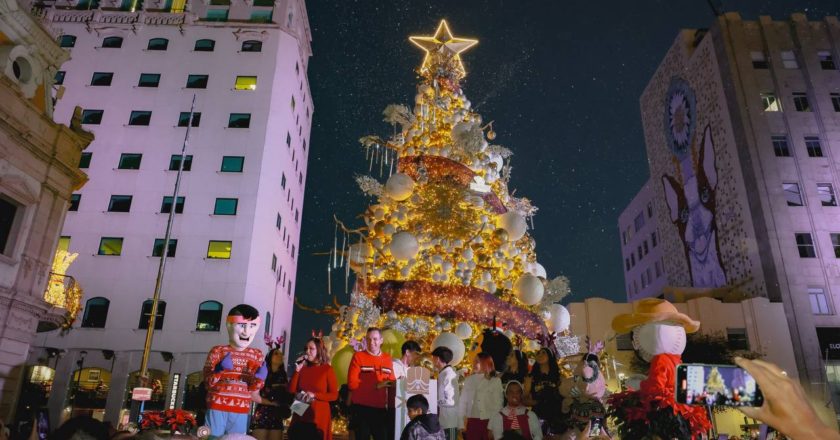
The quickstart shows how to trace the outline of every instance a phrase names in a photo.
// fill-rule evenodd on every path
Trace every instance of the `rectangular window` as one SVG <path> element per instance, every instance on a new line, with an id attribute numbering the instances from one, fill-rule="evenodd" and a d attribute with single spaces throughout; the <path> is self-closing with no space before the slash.
<path id="1" fill-rule="evenodd" d="M 113 256 L 117 256 L 121 255 L 123 244 L 123 237 L 101 237 L 100 243 L 98 251 L 98 255 Z"/>
<path id="2" fill-rule="evenodd" d="M 655 264 L 655 275 L 657 279 L 661 276 L 662 273 L 662 269 L 660 261 L 656 261 Z"/>
<path id="3" fill-rule="evenodd" d="M 657 239 L 658 239 L 656 231 L 655 231 L 651 233 L 651 243 L 653 248 L 655 248 L 657 245 Z"/>
<path id="4" fill-rule="evenodd" d="M 277 213 L 276 220 L 276 227 L 278 231 L 281 230 L 282 224 L 282 218 L 280 214 L 281 213 Z"/>
<path id="5" fill-rule="evenodd" d="M 286 184 L 287 180 L 285 174 L 283 173 L 281 173 L 281 188 L 284 189 L 286 188 Z"/>
<path id="6" fill-rule="evenodd" d="M 59 40 L 59 43 L 60 47 L 65 48 L 71 48 L 75 46 L 76 38 L 75 36 L 71 35 L 62 35 Z"/>
<path id="7" fill-rule="evenodd" d="M 237 76 L 235 83 L 235 90 L 250 90 L 248 91 L 256 90 L 257 80 L 257 76 Z"/>
<path id="8" fill-rule="evenodd" d="M 627 332 L 629 333 L 618 334 L 615 339 L 616 341 L 617 350 L 622 351 L 632 351 L 634 350 L 632 338 L 632 332 Z"/>
<path id="9" fill-rule="evenodd" d="M 809 287 L 808 292 L 813 315 L 830 315 L 831 311 L 828 299 L 823 288 L 819 287 Z"/>
<path id="10" fill-rule="evenodd" d="M 810 233 L 796 233 L 795 238 L 800 258 L 816 258 L 816 253 L 814 244 Z"/>
<path id="11" fill-rule="evenodd" d="M 824 70 L 836 70 L 836 66 L 834 61 L 833 56 L 830 51 L 819 51 L 817 55 L 819 59 L 821 68 Z"/>
<path id="12" fill-rule="evenodd" d="M 208 247 L 207 258 L 212 259 L 230 259 L 231 255 L 232 241 L 210 241 Z"/>
<path id="13" fill-rule="evenodd" d="M 141 162 L 142 158 L 142 154 L 130 153 L 121 154 L 118 166 L 118 169 L 130 169 L 135 170 L 140 169 Z"/>
<path id="14" fill-rule="evenodd" d="M 90 86 L 110 86 L 112 82 L 113 76 L 113 72 L 94 72 L 91 81 Z"/>
<path id="15" fill-rule="evenodd" d="M 790 157 L 790 151 L 787 136 L 783 135 L 772 135 L 771 138 L 775 156 L 780 157 Z"/>
<path id="16" fill-rule="evenodd" d="M 627 243 L 627 235 L 625 231 L 622 231 L 621 235 L 622 237 L 622 245 L 626 245 Z"/>
<path id="17" fill-rule="evenodd" d="M 150 88 L 158 87 L 159 85 L 161 75 L 154 73 L 141 73 L 140 78 L 138 82 L 138 87 L 152 87 Z"/>
<path id="18" fill-rule="evenodd" d="M 61 236 L 58 241 L 57 248 L 57 250 L 62 250 L 68 252 L 69 252 L 69 246 L 71 242 L 71 237 L 69 236 Z M 2 243 L 0 243 L 0 249 L 2 249 Z"/>
<path id="19" fill-rule="evenodd" d="M 631 252 L 631 267 L 634 267 L 635 265 L 635 254 Z"/>
<path id="20" fill-rule="evenodd" d="M 170 213 L 172 206 L 172 200 L 173 200 L 172 196 L 164 196 L 162 202 L 160 213 Z M 184 206 L 185 202 L 185 197 L 179 195 L 177 202 L 175 212 L 177 214 L 183 213 Z"/>
<path id="21" fill-rule="evenodd" d="M 823 154 L 819 137 L 815 136 L 806 136 L 805 139 L 806 149 L 809 157 L 823 157 Z"/>
<path id="22" fill-rule="evenodd" d="M 835 112 L 840 112 L 840 93 L 831 93 L 830 96 L 833 108 Z"/>
<path id="23" fill-rule="evenodd" d="M 634 221 L 634 227 L 636 232 L 639 232 L 643 227 L 645 223 L 645 219 L 644 218 L 643 213 L 640 212 L 635 218 Z"/>
<path id="24" fill-rule="evenodd" d="M 643 243 L 644 255 L 647 255 L 649 252 L 648 241 L 646 240 L 645 239 Z"/>
<path id="25" fill-rule="evenodd" d="M 243 42 L 241 48 L 241 52 L 261 52 L 262 42 L 254 40 L 248 40 Z"/>
<path id="26" fill-rule="evenodd" d="M 152 257 L 161 257 L 163 253 L 164 239 L 155 239 L 153 244 Z M 167 257 L 175 257 L 176 253 L 177 245 L 177 239 L 170 239 L 168 245 Z"/>
<path id="27" fill-rule="evenodd" d="M 68 210 L 69 211 L 78 211 L 81 198 L 81 194 L 71 194 L 70 203 Z"/>
<path id="28" fill-rule="evenodd" d="M 103 116 L 104 110 L 93 110 L 85 109 L 82 113 L 82 119 L 81 123 L 84 124 L 96 125 L 100 124 Z"/>
<path id="29" fill-rule="evenodd" d="M 745 328 L 727 328 L 727 344 L 730 350 L 749 350 L 749 343 L 747 333 Z"/>
<path id="30" fill-rule="evenodd" d="M 168 39 L 164 38 L 153 38 L 148 41 L 147 50 L 150 51 L 166 51 L 168 47 Z"/>
<path id="31" fill-rule="evenodd" d="M 769 69 L 769 64 L 767 60 L 764 52 L 760 51 L 752 51 L 751 54 L 752 64 L 754 69 Z"/>
<path id="32" fill-rule="evenodd" d="M 304 141 L 303 139 L 302 146 L 303 151 L 306 151 L 307 147 L 307 143 L 305 139 Z"/>
<path id="33" fill-rule="evenodd" d="M 289 148 L 291 147 L 291 142 L 292 140 L 289 132 L 287 132 L 287 136 L 286 141 L 288 149 Z"/>
<path id="34" fill-rule="evenodd" d="M 92 153 L 88 152 L 83 152 L 80 157 L 79 166 L 80 169 L 86 169 L 90 167 L 90 165 L 92 158 Z"/>
<path id="35" fill-rule="evenodd" d="M 0 196 L 0 254 L 4 254 L 11 253 L 11 248 L 13 248 L 16 241 L 12 235 L 12 231 L 20 209 L 20 205 L 9 199 Z M 8 252 L 6 248 L 10 248 Z"/>
<path id="36" fill-rule="evenodd" d="M 205 19 L 207 21 L 224 22 L 228 20 L 228 15 L 229 9 L 208 9 Z"/>
<path id="37" fill-rule="evenodd" d="M 205 89 L 207 86 L 209 75 L 189 75 L 185 87 L 188 88 Z"/>
<path id="38" fill-rule="evenodd" d="M 237 211 L 238 203 L 238 198 L 216 198 L 214 210 L 213 215 L 236 215 Z"/>
<path id="39" fill-rule="evenodd" d="M 189 124 L 190 116 L 190 112 L 180 112 L 177 127 L 185 127 Z M 192 127 L 198 127 L 200 124 L 201 116 L 201 112 L 193 112 L 192 117 Z"/>
<path id="40" fill-rule="evenodd" d="M 784 183 L 782 184 L 787 206 L 802 206 L 804 205 L 802 196 L 799 185 L 798 183 Z"/>
<path id="41" fill-rule="evenodd" d="M 181 161 L 182 157 L 181 155 L 172 155 L 170 160 L 169 169 L 171 171 L 177 171 L 181 165 Z M 183 171 L 190 171 L 193 159 L 193 155 L 187 155 L 183 165 Z"/>
<path id="42" fill-rule="evenodd" d="M 229 118 L 228 128 L 248 128 L 250 125 L 251 113 L 231 113 Z"/>
<path id="43" fill-rule="evenodd" d="M 296 102 L 294 96 L 291 96 L 290 104 L 292 111 L 294 111 L 296 106 Z M 297 124 L 297 121 L 296 122 Z"/>
<path id="44" fill-rule="evenodd" d="M 628 271 L 630 270 L 630 262 L 629 258 L 625 258 L 625 270 Z"/>
<path id="45" fill-rule="evenodd" d="M 637 253 L 638 257 L 637 257 L 640 262 L 643 258 L 642 247 L 640 244 L 637 248 Z"/>
<path id="46" fill-rule="evenodd" d="M 151 111 L 132 111 L 129 120 L 128 125 L 133 126 L 149 126 L 152 113 Z"/>
<path id="47" fill-rule="evenodd" d="M 131 207 L 132 199 L 132 195 L 112 195 L 110 199 L 108 208 L 108 212 L 129 212 Z"/>
<path id="48" fill-rule="evenodd" d="M 834 254 L 836 258 L 840 258 L 840 233 L 831 233 L 830 236 L 831 241 L 834 252 Z"/>
<path id="49" fill-rule="evenodd" d="M 793 99 L 796 111 L 801 112 L 810 112 L 811 110 L 808 99 L 807 94 L 799 92 L 797 93 L 793 93 Z"/>
<path id="50" fill-rule="evenodd" d="M 828 183 L 817 183 L 817 193 L 820 200 L 822 206 L 837 206 L 837 202 L 835 194 L 833 190 L 832 184 Z"/>
<path id="51" fill-rule="evenodd" d="M 781 105 L 774 93 L 761 93 L 760 95 L 762 100 L 763 108 L 764 112 L 774 112 L 781 111 Z"/>
<path id="52" fill-rule="evenodd" d="M 798 69 L 798 63 L 796 59 L 795 53 L 792 51 L 781 51 L 781 57 L 784 68 L 789 69 Z"/>
<path id="53" fill-rule="evenodd" d="M 277 258 L 276 254 L 272 254 L 271 265 L 271 269 L 273 272 L 276 271 L 277 263 Z"/>
<path id="54" fill-rule="evenodd" d="M 302 185 L 303 183 L 303 177 L 301 172 L 297 173 L 299 174 L 299 184 Z"/>
<path id="55" fill-rule="evenodd" d="M 222 161 L 220 172 L 242 172 L 244 164 L 244 157 L 240 156 L 223 156 Z"/>
<path id="56" fill-rule="evenodd" d="M 295 212 L 295 221 L 298 222 L 299 222 L 299 215 L 300 217 L 299 209 L 296 209 Z"/>
<path id="57" fill-rule="evenodd" d="M 66 75 L 66 71 L 57 71 L 55 76 L 54 79 L 54 84 L 57 85 L 62 85 L 64 81 Z"/>
<path id="58" fill-rule="evenodd" d="M 272 9 L 266 9 L 264 10 L 252 10 L 250 17 L 250 22 L 261 23 L 272 23 Z"/>

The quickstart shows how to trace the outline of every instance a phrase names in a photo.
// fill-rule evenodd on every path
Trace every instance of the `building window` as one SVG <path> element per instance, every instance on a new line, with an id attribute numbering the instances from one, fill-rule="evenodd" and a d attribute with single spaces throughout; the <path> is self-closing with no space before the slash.
<path id="1" fill-rule="evenodd" d="M 288 149 L 289 148 L 291 148 L 291 142 L 292 140 L 289 132 L 287 132 L 287 136 L 286 141 Z"/>
<path id="2" fill-rule="evenodd" d="M 84 124 L 96 125 L 100 124 L 103 116 L 104 110 L 93 110 L 85 109 L 82 113 L 82 119 L 81 123 Z"/>
<path id="3" fill-rule="evenodd" d="M 155 239 L 153 244 L 152 257 L 161 257 L 163 253 L 164 239 Z M 167 255 L 168 258 L 175 257 L 176 253 L 177 245 L 177 239 L 170 239 L 168 244 L 168 248 Z"/>
<path id="4" fill-rule="evenodd" d="M 241 52 L 261 52 L 262 46 L 262 42 L 254 40 L 248 40 L 243 42 L 241 48 Z"/>
<path id="5" fill-rule="evenodd" d="M 59 39 L 59 46 L 63 48 L 71 48 L 75 46 L 76 40 L 76 36 L 70 35 L 62 35 Z"/>
<path id="6" fill-rule="evenodd" d="M 82 194 L 71 194 L 70 200 L 70 204 L 68 210 L 69 211 L 78 211 L 81 198 Z M 1 199 L 0 200 L 5 202 L 5 200 Z"/>
<path id="7" fill-rule="evenodd" d="M 101 297 L 95 297 L 86 301 L 81 326 L 83 328 L 105 328 L 110 302 L 108 299 Z"/>
<path id="8" fill-rule="evenodd" d="M 149 40 L 147 50 L 152 51 L 166 51 L 168 47 L 168 40 L 164 38 L 154 38 Z"/>
<path id="9" fill-rule="evenodd" d="M 634 221 L 634 228 L 636 232 L 639 232 L 644 226 L 645 222 L 644 218 L 643 213 L 640 212 L 635 218 Z"/>
<path id="10" fill-rule="evenodd" d="M 92 153 L 88 152 L 83 152 L 80 157 L 79 166 L 77 166 L 81 169 L 86 169 L 90 167 L 90 165 L 92 158 Z"/>
<path id="11" fill-rule="evenodd" d="M 302 174 L 301 172 L 297 173 L 299 174 L 299 184 L 302 185 L 303 183 L 303 179 Z"/>
<path id="12" fill-rule="evenodd" d="M 267 9 L 265 10 L 254 10 L 251 12 L 250 19 L 251 22 L 260 23 L 272 23 L 272 10 Z"/>
<path id="13" fill-rule="evenodd" d="M 291 106 L 292 111 L 294 111 L 296 106 L 296 104 L 294 96 L 291 96 L 290 106 Z"/>
<path id="14" fill-rule="evenodd" d="M 631 267 L 634 267 L 635 265 L 635 255 L 632 251 L 630 255 L 631 259 Z"/>
<path id="15" fill-rule="evenodd" d="M 149 321 L 151 316 L 153 301 L 151 300 L 147 300 L 143 302 L 141 310 L 141 315 L 138 327 L 140 329 L 148 329 Z M 157 306 L 154 330 L 162 330 L 166 307 L 166 302 L 159 300 Z"/>
<path id="16" fill-rule="evenodd" d="M 764 52 L 760 51 L 752 51 L 751 54 L 752 64 L 755 69 L 769 69 L 769 64 L 767 60 Z"/>
<path id="17" fill-rule="evenodd" d="M 210 52 L 214 51 L 215 41 L 211 39 L 201 39 L 196 41 L 194 48 L 194 51 L 205 51 Z"/>
<path id="18" fill-rule="evenodd" d="M 644 255 L 647 255 L 649 252 L 648 242 L 649 241 L 645 240 L 643 242 Z"/>
<path id="19" fill-rule="evenodd" d="M 830 51 L 819 51 L 817 55 L 819 59 L 821 68 L 824 70 L 836 70 L 836 66 L 834 61 L 833 56 Z"/>
<path id="20" fill-rule="evenodd" d="M 214 210 L 213 215 L 236 215 L 237 211 L 238 203 L 238 198 L 216 198 Z"/>
<path id="21" fill-rule="evenodd" d="M 91 81 L 90 86 L 110 86 L 112 82 L 113 76 L 113 72 L 94 72 Z"/>
<path id="22" fill-rule="evenodd" d="M 71 241 L 71 237 L 69 236 L 60 236 L 58 242 L 57 246 L 57 250 L 63 250 L 61 251 L 69 252 L 69 246 Z M 2 249 L 2 245 L 0 245 L 0 250 Z"/>
<path id="23" fill-rule="evenodd" d="M 819 137 L 815 136 L 806 136 L 805 139 L 806 149 L 809 157 L 823 157 L 823 154 Z"/>
<path id="24" fill-rule="evenodd" d="M 133 126 L 149 126 L 152 113 L 151 111 L 132 111 L 129 120 L 128 125 Z"/>
<path id="25" fill-rule="evenodd" d="M 286 173 L 281 173 L 281 188 L 284 189 L 285 189 L 287 180 L 285 174 Z"/>
<path id="26" fill-rule="evenodd" d="M 632 332 L 627 332 L 629 333 L 618 334 L 615 339 L 616 341 L 617 350 L 622 351 L 633 351 L 634 349 L 632 339 Z"/>
<path id="27" fill-rule="evenodd" d="M 662 275 L 662 267 L 660 261 L 656 261 L 655 264 L 655 275 L 657 279 Z"/>
<path id="28" fill-rule="evenodd" d="M 830 315 L 831 311 L 828 299 L 823 288 L 819 287 L 809 287 L 808 291 L 812 312 L 815 315 Z"/>
<path id="29" fill-rule="evenodd" d="M 774 112 L 781 111 L 781 105 L 774 93 L 761 93 L 761 97 L 763 105 L 764 112 Z"/>
<path id="30" fill-rule="evenodd" d="M 123 244 L 123 237 L 101 237 L 100 243 L 98 251 L 98 255 L 107 256 L 117 256 L 121 255 Z"/>
<path id="31" fill-rule="evenodd" d="M 204 301 L 199 306 L 196 324 L 196 331 L 220 331 L 222 315 L 222 304 L 217 301 Z"/>
<path id="32" fill-rule="evenodd" d="M 799 185 L 798 183 L 784 183 L 782 184 L 787 204 L 787 206 L 802 206 L 804 205 L 802 196 Z"/>
<path id="33" fill-rule="evenodd" d="M 208 9 L 205 18 L 206 21 L 224 22 L 228 20 L 229 9 Z"/>
<path id="34" fill-rule="evenodd" d="M 103 39 L 101 47 L 104 48 L 122 48 L 123 38 L 121 37 L 107 37 Z"/>
<path id="35" fill-rule="evenodd" d="M 834 253 L 836 258 L 840 258 L 840 233 L 831 233 L 830 236 Z"/>
<path id="36" fill-rule="evenodd" d="M 130 209 L 133 197 L 130 195 L 112 195 L 110 199 L 108 208 L 108 212 L 130 212 Z"/>
<path id="37" fill-rule="evenodd" d="M 840 112 L 840 93 L 831 93 L 830 96 L 833 108 L 835 112 Z"/>
<path id="38" fill-rule="evenodd" d="M 123 153 L 120 157 L 118 165 L 118 169 L 128 169 L 135 170 L 140 169 L 141 162 L 142 158 L 142 154 L 130 153 Z"/>
<path id="39" fill-rule="evenodd" d="M 182 155 L 171 155 L 169 166 L 169 171 L 178 171 L 181 166 L 181 161 Z M 190 171 L 193 159 L 193 155 L 186 155 L 186 159 L 184 161 L 183 167 L 183 171 Z"/>
<path id="40" fill-rule="evenodd" d="M 817 192 L 822 206 L 837 206 L 837 202 L 833 188 L 832 184 L 828 183 L 817 183 Z"/>
<path id="41" fill-rule="evenodd" d="M 655 231 L 651 233 L 651 243 L 653 248 L 655 248 L 657 245 L 657 239 L 658 239 L 656 231 Z"/>
<path id="42" fill-rule="evenodd" d="M 177 127 L 185 127 L 188 125 L 190 118 L 190 112 L 180 112 Z M 192 112 L 192 127 L 198 127 L 200 124 L 201 112 Z"/>
<path id="43" fill-rule="evenodd" d="M 789 69 L 798 69 L 798 63 L 796 59 L 794 51 L 781 51 L 781 57 L 784 68 Z"/>
<path id="44" fill-rule="evenodd" d="M 732 350 L 749 350 L 749 343 L 747 333 L 745 328 L 727 328 L 727 343 L 728 347 Z"/>
<path id="45" fill-rule="evenodd" d="M 18 217 L 18 213 L 22 211 L 21 206 L 11 200 L 5 198 L 0 195 L 0 254 L 9 254 L 11 249 L 7 250 L 7 247 L 12 249 L 14 241 L 12 235 L 13 226 L 15 225 L 15 221 Z M 75 206 L 78 207 L 78 202 Z"/>
<path id="46" fill-rule="evenodd" d="M 208 259 L 230 259 L 231 255 L 232 241 L 209 241 L 207 256 Z"/>
<path id="47" fill-rule="evenodd" d="M 250 125 L 251 113 L 231 113 L 229 118 L 228 128 L 248 128 Z"/>
<path id="48" fill-rule="evenodd" d="M 54 79 L 54 84 L 57 85 L 62 85 L 64 81 L 66 75 L 66 71 L 57 71 L 55 76 Z"/>
<path id="49" fill-rule="evenodd" d="M 256 90 L 257 80 L 257 76 L 237 76 L 235 83 L 235 90 Z"/>
<path id="50" fill-rule="evenodd" d="M 299 209 L 296 209 L 295 212 L 295 221 L 298 222 L 299 222 L 300 212 L 299 214 Z"/>
<path id="51" fill-rule="evenodd" d="M 244 156 L 223 156 L 222 161 L 220 172 L 242 172 L 244 164 Z"/>
<path id="52" fill-rule="evenodd" d="M 811 110 L 808 99 L 807 94 L 799 92 L 800 93 L 793 93 L 793 98 L 796 111 L 801 112 L 810 112 Z"/>
<path id="53" fill-rule="evenodd" d="M 276 254 L 272 254 L 271 266 L 271 270 L 274 271 L 276 271 L 277 263 L 277 258 Z"/>
<path id="54" fill-rule="evenodd" d="M 154 73 L 141 73 L 140 78 L 138 83 L 138 87 L 158 87 L 160 80 L 161 75 Z"/>
<path id="55" fill-rule="evenodd" d="M 205 89 L 207 86 L 209 75 L 190 74 L 188 77 L 185 88 Z"/>
<path id="56" fill-rule="evenodd" d="M 276 227 L 278 231 L 281 230 L 282 224 L 282 218 L 280 214 L 281 213 L 277 213 L 276 218 Z"/>
<path id="57" fill-rule="evenodd" d="M 160 213 L 170 213 L 172 206 L 172 196 L 164 196 L 163 199 L 160 211 Z M 175 213 L 178 214 L 184 213 L 183 212 L 185 201 L 185 197 L 179 195 L 175 209 Z"/>
<path id="58" fill-rule="evenodd" d="M 810 233 L 796 233 L 795 238 L 800 258 L 816 258 L 816 253 L 814 244 Z"/>
<path id="59" fill-rule="evenodd" d="M 302 146 L 303 151 L 306 151 L 307 147 L 307 143 L 305 139 L 304 141 L 303 139 Z"/>
<path id="60" fill-rule="evenodd" d="M 625 271 L 629 271 L 630 269 L 630 262 L 629 258 L 625 258 Z"/>
<path id="61" fill-rule="evenodd" d="M 780 157 L 790 157 L 790 151 L 787 136 L 783 135 L 772 135 L 771 138 L 775 156 Z"/>

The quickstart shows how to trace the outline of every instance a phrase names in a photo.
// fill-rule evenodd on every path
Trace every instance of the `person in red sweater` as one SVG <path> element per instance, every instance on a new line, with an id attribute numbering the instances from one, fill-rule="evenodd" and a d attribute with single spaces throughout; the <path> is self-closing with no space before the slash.
<path id="1" fill-rule="evenodd" d="M 300 423 L 314 424 L 320 433 L 322 440 L 332 440 L 330 402 L 337 400 L 338 396 L 337 378 L 327 356 L 326 350 L 321 339 L 312 337 L 307 341 L 304 355 L 297 359 L 295 365 L 296 371 L 291 380 L 288 390 L 293 393 L 302 393 L 310 405 L 302 416 L 295 414 L 292 418 L 290 427 Z"/>
<path id="2" fill-rule="evenodd" d="M 208 354 L 203 371 L 207 390 L 207 410 L 205 420 L 211 431 L 211 439 L 230 433 L 246 434 L 248 425 L 248 417 L 252 399 L 260 403 L 259 391 L 263 386 L 268 372 L 260 349 L 249 348 L 259 328 L 260 320 L 259 312 L 252 306 L 245 304 L 240 304 L 231 309 L 227 317 L 227 326 L 230 344 L 214 346 Z"/>
<path id="3" fill-rule="evenodd" d="M 381 351 L 382 337 L 380 329 L 374 327 L 368 329 L 366 335 L 367 350 L 354 353 L 348 371 L 348 388 L 351 393 L 351 409 L 355 431 L 355 440 L 386 440 L 388 436 L 388 409 L 389 403 L 388 388 L 393 387 L 396 379 L 393 370 L 393 362 L 389 355 Z"/>

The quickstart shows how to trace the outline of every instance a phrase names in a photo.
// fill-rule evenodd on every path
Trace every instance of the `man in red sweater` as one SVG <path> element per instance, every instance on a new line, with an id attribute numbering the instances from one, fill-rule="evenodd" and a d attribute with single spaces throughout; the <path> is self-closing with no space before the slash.
<path id="1" fill-rule="evenodd" d="M 354 353 L 348 371 L 348 388 L 352 394 L 352 404 L 351 409 L 354 421 L 356 440 L 384 440 L 388 439 L 388 408 L 390 401 L 388 394 L 388 388 L 393 386 L 396 379 L 393 370 L 393 362 L 389 355 L 381 351 L 382 337 L 380 329 L 374 327 L 367 330 L 366 338 L 367 350 Z"/>

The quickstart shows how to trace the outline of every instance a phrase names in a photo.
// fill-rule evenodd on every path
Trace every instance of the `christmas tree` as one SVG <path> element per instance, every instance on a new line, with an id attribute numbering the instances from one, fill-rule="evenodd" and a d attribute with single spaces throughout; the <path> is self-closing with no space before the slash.
<path id="1" fill-rule="evenodd" d="M 385 184 L 368 175 L 355 178 L 363 192 L 377 200 L 362 215 L 365 225 L 355 230 L 338 221 L 328 271 L 343 270 L 346 288 L 352 291 L 349 305 L 329 309 L 338 317 L 331 334 L 323 339 L 334 355 L 333 363 L 341 380 L 346 372 L 346 364 L 370 325 L 389 329 L 384 332 L 386 350 L 398 355 L 401 342 L 408 337 L 424 344 L 426 349 L 443 344 L 453 350 L 457 362 L 464 358 L 465 350 L 485 328 L 499 327 L 523 349 L 538 349 L 541 343 L 559 347 L 562 355 L 577 353 L 576 338 L 568 337 L 569 313 L 557 302 L 568 293 L 568 281 L 564 276 L 547 281 L 545 269 L 537 262 L 534 241 L 527 232 L 537 208 L 526 198 L 515 198 L 508 189 L 512 151 L 491 143 L 496 137 L 492 123 L 484 123 L 459 86 L 466 72 L 460 55 L 478 41 L 454 37 L 445 21 L 441 22 L 433 36 L 413 37 L 409 40 L 424 51 L 413 111 L 405 105 L 390 104 L 384 111 L 384 121 L 391 124 L 394 131 L 389 139 L 369 135 L 360 139 L 371 172 L 385 178 Z"/>
<path id="2" fill-rule="evenodd" d="M 706 380 L 705 388 L 707 393 L 713 398 L 717 394 L 725 394 L 727 390 L 722 377 L 717 367 L 713 367 L 710 372 Z"/>

